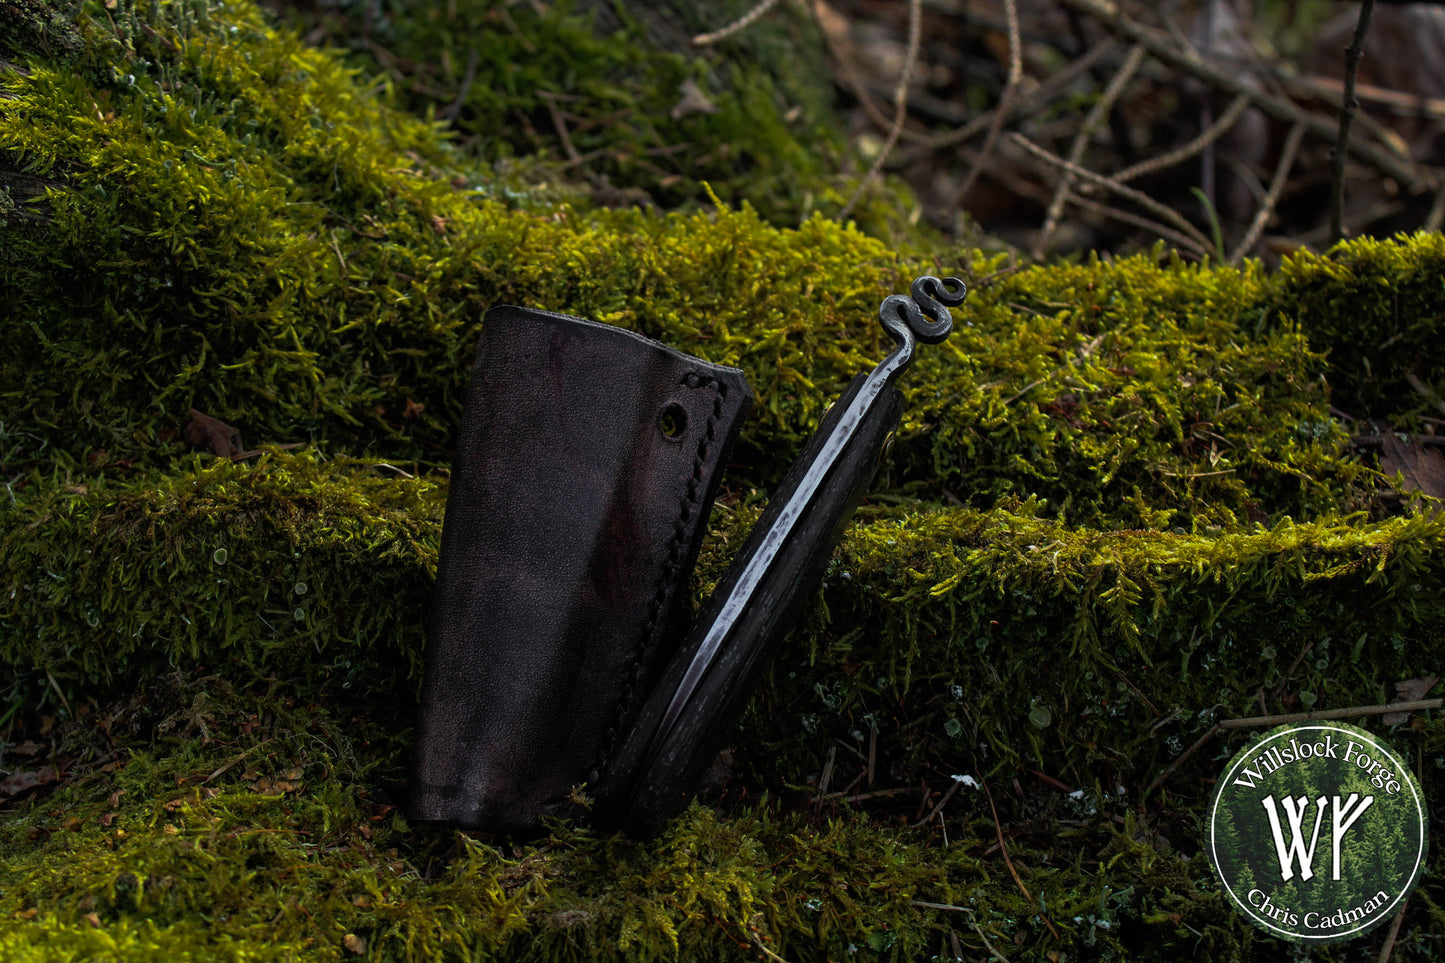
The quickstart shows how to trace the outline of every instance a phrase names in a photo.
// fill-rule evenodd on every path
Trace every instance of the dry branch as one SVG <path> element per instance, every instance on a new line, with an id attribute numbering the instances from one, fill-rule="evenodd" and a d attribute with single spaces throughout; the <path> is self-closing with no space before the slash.
<path id="1" fill-rule="evenodd" d="M 1354 93 L 1359 65 L 1364 53 L 1364 40 L 1369 28 L 1374 0 L 1362 0 L 1358 20 L 1351 44 L 1346 50 L 1343 101 L 1339 119 L 1338 136 L 1331 159 L 1330 230 L 1331 244 L 1337 243 L 1343 236 L 1343 219 L 1345 168 L 1351 125 L 1360 105 Z"/>
<path id="2" fill-rule="evenodd" d="M 853 194 L 838 215 L 838 220 L 846 220 L 864 191 L 879 175 L 883 166 L 900 136 L 907 118 L 907 99 L 909 82 L 914 69 L 921 44 L 922 18 L 922 0 L 910 0 L 908 45 L 902 70 L 894 94 L 894 117 L 890 125 L 888 137 L 868 172 L 856 187 Z"/>
<path id="3" fill-rule="evenodd" d="M 1080 164 L 1088 144 L 1101 123 L 1105 119 L 1125 87 L 1141 66 L 1146 53 L 1142 46 L 1135 45 L 1083 123 L 1072 144 L 1068 159 L 1074 165 Z M 1047 213 L 1045 223 L 1034 246 L 1033 255 L 1036 259 L 1042 259 L 1061 218 L 1074 181 L 1073 173 L 1065 173 L 1057 187 Z"/>
<path id="4" fill-rule="evenodd" d="M 1291 129 L 1267 193 L 1249 228 L 1230 259 L 1230 263 L 1237 263 L 1253 248 L 1274 210 L 1282 193 L 1294 164 L 1304 133 L 1304 127 L 1297 124 Z"/>
<path id="5" fill-rule="evenodd" d="M 1180 248 L 1191 250 L 1203 257 L 1207 252 L 1200 250 L 1194 240 L 1159 222 L 1076 194 L 1070 196 L 1070 202 L 1076 206 L 1096 213 L 1104 217 L 1142 229 Z"/>
<path id="6" fill-rule="evenodd" d="M 715 44 L 741 32 L 765 15 L 777 4 L 778 0 L 762 0 L 757 5 L 733 22 L 714 32 L 694 36 L 690 42 L 695 46 L 705 46 Z"/>
<path id="7" fill-rule="evenodd" d="M 1193 140 L 1177 149 L 1137 163 L 1112 176 L 1115 181 L 1123 183 L 1163 170 L 1190 159 L 1215 142 L 1232 128 L 1250 105 L 1250 98 L 1246 95 L 1238 95 L 1218 119 Z"/>
<path id="8" fill-rule="evenodd" d="M 1010 60 L 1008 79 L 993 120 L 989 127 L 979 158 L 971 167 L 950 208 L 955 209 L 963 202 L 992 153 L 1006 118 L 1009 114 L 1022 76 L 1022 49 L 1016 0 L 1004 0 L 1007 19 Z"/>
<path id="9" fill-rule="evenodd" d="M 1321 114 L 1305 110 L 1285 99 L 1253 87 L 1243 73 L 1231 73 L 1205 61 L 1191 49 L 1183 48 L 1165 33 L 1142 24 L 1125 14 L 1111 0 L 1059 0 L 1064 6 L 1093 18 L 1115 34 L 1131 42 L 1141 44 L 1152 54 L 1169 65 L 1183 71 L 1212 86 L 1235 95 L 1247 95 L 1258 108 L 1270 117 L 1290 125 L 1303 124 L 1307 131 L 1327 140 L 1335 139 L 1339 127 L 1333 120 Z M 1348 146 L 1351 153 L 1370 163 L 1414 194 L 1437 187 L 1438 181 L 1434 173 L 1412 162 L 1404 161 L 1375 142 L 1355 139 Z"/>
<path id="10" fill-rule="evenodd" d="M 1012 137 L 1015 143 L 1041 160 L 1064 171 L 1073 173 L 1076 177 L 1088 181 L 1129 200 L 1175 226 L 1180 232 L 1191 240 L 1193 249 L 1201 256 L 1206 256 L 1212 248 L 1212 244 L 1196 227 L 1180 214 L 1134 188 L 1115 182 L 1110 178 L 1073 164 L 1041 147 L 1016 132 Z"/>

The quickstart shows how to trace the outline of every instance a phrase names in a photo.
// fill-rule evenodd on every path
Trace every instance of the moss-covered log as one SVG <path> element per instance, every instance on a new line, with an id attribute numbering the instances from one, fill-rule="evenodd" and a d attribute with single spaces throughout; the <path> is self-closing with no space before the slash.
<path id="1" fill-rule="evenodd" d="M 1240 737 L 1188 749 L 1225 717 L 1387 702 L 1399 683 L 1438 673 L 1445 612 L 1445 521 L 1360 455 L 1334 404 L 1421 433 L 1445 382 L 1435 335 L 1445 308 L 1439 235 L 1346 243 L 1328 255 L 1298 254 L 1276 272 L 1186 265 L 1164 253 L 1008 271 L 982 252 L 891 246 L 819 217 L 779 229 L 744 206 L 681 214 L 598 209 L 504 186 L 484 163 L 389 104 L 384 92 L 243 4 L 189 2 L 76 7 L 0 0 L 0 471 L 0 663 L 12 677 L 0 713 L 0 959 L 239 959 L 918 959 L 930 957 L 1286 959 L 1228 909 L 1199 850 L 1207 790 Z M 641 845 L 559 824 L 550 840 L 520 846 L 409 824 L 399 815 L 453 432 L 484 307 L 506 300 L 621 324 L 746 371 L 760 402 L 729 472 L 692 589 L 705 595 L 823 406 L 885 351 L 875 305 L 915 273 L 937 267 L 976 282 L 954 336 L 909 372 L 907 414 L 879 481 L 736 736 L 716 785 L 657 842 Z M 1374 728 L 1412 760 L 1439 824 L 1445 791 L 1445 727 L 1429 716 Z M 1409 903 L 1394 957 L 1428 960 L 1445 920 L 1438 871 Z M 234 426 L 263 453 L 240 462 L 188 452 L 177 430 L 195 409 Z M 1324 958 L 1376 952 L 1381 932 Z"/>

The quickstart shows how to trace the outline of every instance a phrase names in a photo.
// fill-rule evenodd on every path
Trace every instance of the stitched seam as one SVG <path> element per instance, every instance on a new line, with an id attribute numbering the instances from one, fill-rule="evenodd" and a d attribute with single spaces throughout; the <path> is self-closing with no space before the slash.
<path id="1" fill-rule="evenodd" d="M 694 514 L 701 493 L 707 457 L 716 439 L 716 426 L 722 415 L 728 386 L 716 378 L 689 372 L 681 379 L 681 384 L 691 389 L 713 389 L 717 394 L 697 447 L 692 473 L 680 504 L 665 563 L 649 606 L 647 620 L 633 650 L 633 667 L 621 697 L 616 701 L 599 763 L 587 771 L 599 771 L 612 759 L 620 737 L 622 716 L 630 706 L 646 672 L 647 658 L 656 644 L 649 645 L 659 624 L 673 585 L 673 579 L 686 548 L 688 525 Z"/>

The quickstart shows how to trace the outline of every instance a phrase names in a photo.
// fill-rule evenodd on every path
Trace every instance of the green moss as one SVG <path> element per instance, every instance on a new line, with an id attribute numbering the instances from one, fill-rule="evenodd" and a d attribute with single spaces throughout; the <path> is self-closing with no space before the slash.
<path id="1" fill-rule="evenodd" d="M 1220 736 L 1150 788 L 1215 721 L 1259 711 L 1383 703 L 1399 682 L 1439 670 L 1445 517 L 1390 514 L 1329 408 L 1344 402 L 1428 425 L 1404 370 L 1438 393 L 1433 332 L 1444 308 L 1435 235 L 1350 243 L 1280 269 L 1188 267 L 1162 253 L 992 275 L 1002 265 L 975 251 L 899 252 L 819 217 L 780 230 L 747 206 L 685 214 L 581 209 L 501 192 L 428 124 L 392 109 L 375 86 L 241 4 L 121 4 L 64 20 L 80 45 L 58 51 L 28 27 L 0 67 L 0 174 L 13 206 L 0 214 L 0 470 L 0 661 L 13 677 L 0 693 L 4 772 L 57 770 L 59 781 L 6 798 L 0 824 L 0 957 L 7 959 L 758 959 L 918 959 L 955 953 L 1086 959 L 1283 959 L 1223 904 L 1197 846 L 1209 784 L 1234 746 Z M 558 825 L 549 840 L 517 846 L 409 824 L 399 816 L 452 438 L 483 309 L 506 300 L 617 323 L 746 371 L 759 399 L 715 514 L 692 589 L 706 593 L 824 404 L 886 352 L 876 303 L 928 268 L 977 281 L 954 336 L 908 372 L 906 417 L 878 483 L 734 739 L 730 781 L 645 846 Z M 303 444 L 244 464 L 185 453 L 168 435 L 194 408 L 239 427 L 249 445 Z M 1383 735 L 1416 763 L 1428 798 L 1445 799 L 1445 723 L 1428 717 Z M 1411 901 L 1395 957 L 1431 959 L 1444 919 L 1438 871 Z M 958 789 L 937 823 L 913 825 L 965 773 L 990 790 Z M 1347 347 L 1375 325 L 1395 325 L 1360 352 Z"/>
<path id="2" fill-rule="evenodd" d="M 668 50 L 686 49 L 691 35 L 719 27 L 750 9 L 746 1 L 711 5 L 704 11 L 690 4 L 646 5 L 632 14 L 622 3 L 580 14 L 566 3 L 542 7 L 469 0 L 443 5 L 390 0 L 384 3 L 311 9 L 297 17 L 303 34 L 350 48 L 350 63 L 389 78 L 400 104 L 413 113 L 442 118 L 460 149 L 492 166 L 520 158 L 525 179 L 550 181 L 559 176 L 585 184 L 589 195 L 608 205 L 644 203 L 670 208 L 697 202 L 706 180 L 729 202 L 749 201 L 774 223 L 795 224 L 811 210 L 838 210 L 843 179 L 824 175 L 838 166 L 842 143 L 831 116 L 832 90 L 816 30 L 810 18 L 788 9 L 721 49 L 696 48 L 689 57 Z M 696 89 L 710 109 L 682 112 L 684 83 Z"/>
<path id="3" fill-rule="evenodd" d="M 760 785 L 778 787 L 819 771 L 827 738 L 872 727 L 904 785 L 938 765 L 1001 774 L 1036 768 L 1079 786 L 1145 785 L 1186 745 L 1221 718 L 1252 713 L 1260 686 L 1324 707 L 1382 702 L 1393 682 L 1429 674 L 1445 603 L 1440 557 L 1445 517 L 1409 516 L 1374 523 L 1359 515 L 1206 534 L 1079 529 L 1036 516 L 1036 503 L 984 512 L 911 502 L 868 506 L 845 540 L 807 617 L 779 661 L 742 734 L 739 765 Z M 0 520 L 0 551 L 7 560 L 0 588 L 0 660 L 47 672 L 74 701 L 127 687 L 165 666 L 223 666 L 234 679 L 295 678 L 391 697 L 416 691 L 444 490 L 436 481 L 394 478 L 384 470 L 279 454 L 251 468 L 219 462 L 184 473 L 81 485 L 63 477 L 22 490 Z M 720 508 L 696 577 L 699 588 L 715 581 L 756 513 Z"/>
<path id="4" fill-rule="evenodd" d="M 748 436 L 743 482 L 765 487 L 843 383 L 885 350 L 873 313 L 879 299 L 925 265 L 904 263 L 879 242 L 816 217 L 792 231 L 770 228 L 748 209 L 694 215 L 515 210 L 437 178 L 446 156 L 433 129 L 387 110 L 331 58 L 265 28 L 252 12 L 218 7 L 206 28 L 194 22 L 132 55 L 133 73 L 103 85 L 45 66 L 5 81 L 14 97 L 0 103 L 0 146 L 40 174 L 64 176 L 46 195 L 55 212 L 48 230 L 15 231 L 6 264 L 5 327 L 15 351 L 0 373 L 12 434 L 3 466 L 10 475 L 60 453 L 101 465 L 122 461 L 164 465 L 177 449 L 164 441 L 192 407 L 236 425 L 250 442 L 316 441 L 331 450 L 443 465 L 482 309 L 501 300 L 532 304 L 621 324 L 750 372 L 762 417 Z M 1080 524 L 1189 528 L 1320 512 L 1363 482 L 1329 416 L 1323 364 L 1303 337 L 1271 320 L 1284 311 L 1279 283 L 1256 270 L 1166 267 L 1143 255 L 1126 261 L 1033 269 L 977 292 L 963 316 L 967 323 L 943 351 L 926 353 L 911 386 L 895 484 L 935 479 L 978 508 L 1030 493 L 1049 499 L 1051 513 Z M 127 54 L 129 41 L 103 32 L 99 41 Z M 954 260 L 989 270 L 982 254 L 964 252 Z"/>
<path id="5" fill-rule="evenodd" d="M 394 473 L 370 466 L 324 465 L 302 455 L 246 468 L 221 460 L 184 472 L 125 483 L 96 479 L 80 483 L 59 475 L 26 491 L 10 511 L 0 512 L 0 543 L 9 575 L 3 643 L 9 665 L 39 665 L 77 680 L 129 679 L 140 669 L 158 670 L 169 664 L 252 665 L 256 672 L 368 678 L 373 683 L 394 687 L 418 676 L 424 619 L 419 604 L 431 587 L 445 490 L 430 481 L 395 480 Z"/>
<path id="6" fill-rule="evenodd" d="M 37 0 L 5 0 L 0 5 L 0 65 L 18 53 L 35 52 L 58 61 L 70 60 L 82 50 L 83 44 L 75 27 L 75 18 L 78 8 L 73 4 L 60 5 Z"/>
<path id="7" fill-rule="evenodd" d="M 1438 333 L 1445 316 L 1442 289 L 1445 285 L 1445 239 L 1439 233 L 1415 235 L 1406 242 L 1364 238 L 1339 245 L 1325 256 L 1304 252 L 1284 261 L 1276 301 L 1281 316 L 1296 321 L 1320 350 L 1328 351 L 1337 403 L 1359 419 L 1369 416 L 1394 420 L 1423 415 L 1440 418 L 1445 397 L 1445 352 Z"/>
<path id="8" fill-rule="evenodd" d="M 1204 856 L 1190 846 L 1191 820 L 1171 807 L 1158 822 L 1141 819 L 1116 798 L 1092 793 L 1081 806 L 1054 789 L 1007 790 L 1001 780 L 989 779 L 1008 833 L 1006 866 L 987 799 L 979 789 L 963 789 L 945 811 L 945 829 L 919 830 L 847 809 L 785 811 L 772 801 L 732 807 L 726 819 L 695 805 L 646 846 L 561 825 L 546 839 L 519 846 L 496 845 L 441 828 L 407 825 L 386 797 L 405 760 L 406 732 L 396 722 L 410 707 L 352 700 L 338 689 L 307 702 L 274 685 L 240 690 L 218 680 L 172 676 L 162 685 L 54 727 L 49 738 L 83 775 L 46 798 L 21 800 L 0 826 L 0 947 L 9 959 L 186 959 L 567 960 L 757 959 L 760 945 L 788 960 L 863 959 L 914 960 L 959 949 L 983 955 L 989 945 L 1029 959 L 1062 952 L 1075 959 L 1176 959 L 1187 951 L 1232 960 L 1286 959 L 1285 945 L 1255 935 L 1218 893 Z M 1428 958 L 1440 883 L 1428 873 L 1396 946 L 1403 959 Z M 1424 774 L 1428 799 L 1445 788 L 1438 765 Z M 1438 721 L 1421 734 L 1432 745 L 1442 742 Z M 909 789 L 905 807 L 911 819 L 918 793 Z"/>

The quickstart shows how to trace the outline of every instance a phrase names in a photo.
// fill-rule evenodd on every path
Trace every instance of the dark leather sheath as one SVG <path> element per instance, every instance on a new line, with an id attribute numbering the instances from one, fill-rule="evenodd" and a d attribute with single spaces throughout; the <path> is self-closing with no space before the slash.
<path id="1" fill-rule="evenodd" d="M 629 331 L 558 314 L 504 305 L 486 317 L 457 446 L 444 524 L 413 771 L 411 816 L 499 833 L 528 834 L 541 830 L 541 817 L 583 815 L 575 790 L 597 779 L 681 638 L 687 620 L 684 594 L 728 451 L 752 400 L 742 372 L 695 359 Z"/>

